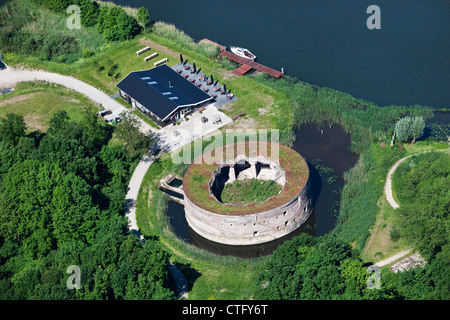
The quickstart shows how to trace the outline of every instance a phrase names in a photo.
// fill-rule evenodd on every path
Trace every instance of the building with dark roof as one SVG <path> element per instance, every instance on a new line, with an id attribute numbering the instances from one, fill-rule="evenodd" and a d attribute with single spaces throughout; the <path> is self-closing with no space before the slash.
<path id="1" fill-rule="evenodd" d="M 149 70 L 131 72 L 115 86 L 119 89 L 120 96 L 135 107 L 154 120 L 158 125 L 163 126 L 180 119 L 191 113 L 197 108 L 209 102 L 213 98 L 208 94 L 165 64 Z"/>

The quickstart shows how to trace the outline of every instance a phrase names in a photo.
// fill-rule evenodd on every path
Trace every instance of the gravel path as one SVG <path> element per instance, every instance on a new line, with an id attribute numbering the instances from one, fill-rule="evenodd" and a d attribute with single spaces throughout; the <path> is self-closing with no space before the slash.
<path id="1" fill-rule="evenodd" d="M 138 195 L 142 181 L 148 169 L 153 162 L 153 160 L 146 156 L 144 156 L 139 163 L 135 169 L 131 178 L 127 189 L 125 210 L 125 214 L 128 218 L 129 222 L 129 228 L 132 233 L 138 234 L 142 240 L 143 238 L 139 231 L 137 224 L 136 215 L 136 204 Z"/>
<path id="2" fill-rule="evenodd" d="M 16 85 L 18 82 L 31 81 L 45 81 L 59 84 L 71 89 L 79 92 L 91 99 L 93 101 L 112 111 L 119 109 L 126 109 L 119 103 L 108 96 L 108 95 L 92 86 L 81 81 L 73 77 L 61 75 L 54 73 L 38 70 L 27 70 L 15 69 L 8 66 L 7 69 L 0 71 L 0 88 L 8 87 Z"/>
<path id="3" fill-rule="evenodd" d="M 374 264 L 377 265 L 379 267 L 381 267 L 389 264 L 403 257 L 411 252 L 411 250 L 409 249 L 400 252 L 390 257 L 380 261 Z"/>
<path id="4" fill-rule="evenodd" d="M 403 158 L 397 161 L 391 168 L 388 173 L 386 181 L 384 190 L 385 192 L 386 198 L 389 204 L 395 209 L 399 208 L 399 204 L 394 200 L 392 192 L 392 176 L 395 171 L 397 168 L 403 161 L 412 156 L 413 155 L 409 155 L 409 156 Z"/>
<path id="5" fill-rule="evenodd" d="M 400 164 L 407 159 L 415 154 L 412 154 L 401 159 L 396 162 L 391 168 L 388 173 L 385 186 L 385 192 L 386 198 L 390 205 L 395 209 L 400 207 L 398 203 L 394 199 L 392 193 L 392 176 L 395 171 Z M 391 263 L 403 257 L 412 251 L 409 249 L 398 253 L 390 257 L 380 261 L 375 264 L 380 267 Z M 447 150 L 438 150 L 438 152 L 444 152 Z M 430 152 L 428 151 L 424 151 L 420 153 Z"/>
<path id="6" fill-rule="evenodd" d="M 13 68 L 8 66 L 7 69 L 0 71 L 0 88 L 9 88 L 15 86 L 18 82 L 35 81 L 45 81 L 58 84 L 83 94 L 91 100 L 100 105 L 105 109 L 111 110 L 114 116 L 118 116 L 120 113 L 130 111 L 122 105 L 100 90 L 88 84 L 73 77 L 40 70 L 25 70 Z M 152 127 L 137 117 L 136 117 L 139 121 L 141 131 L 145 133 L 155 130 Z"/>
<path id="7" fill-rule="evenodd" d="M 413 156 L 414 155 L 423 154 L 421 153 L 431 152 L 431 150 L 426 150 L 419 153 L 409 155 L 397 161 L 391 168 L 388 173 L 386 181 L 384 190 L 385 192 L 386 198 L 390 205 L 395 209 L 399 208 L 399 204 L 394 200 L 392 192 L 392 176 L 395 171 L 400 164 L 405 160 Z M 449 152 L 450 154 L 450 147 L 449 149 L 445 149 L 435 150 L 437 152 Z"/>

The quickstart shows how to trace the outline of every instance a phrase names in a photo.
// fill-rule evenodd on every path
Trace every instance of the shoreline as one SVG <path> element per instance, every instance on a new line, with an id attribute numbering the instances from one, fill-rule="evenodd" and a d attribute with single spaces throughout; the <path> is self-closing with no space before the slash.
<path id="1" fill-rule="evenodd" d="M 356 100 L 362 100 L 380 107 L 401 106 L 418 106 L 435 110 L 450 109 L 450 105 L 446 101 L 439 103 L 421 102 L 417 100 L 410 102 L 391 102 L 396 100 L 382 97 L 384 98 L 381 100 L 387 100 L 386 102 L 382 102 L 368 96 L 352 93 L 351 87 L 349 90 L 338 89 L 331 85 L 325 84 L 320 84 L 322 81 L 318 81 L 305 80 L 305 82 L 313 86 L 324 88 L 328 88 L 352 95 Z M 194 39 L 196 43 L 200 43 L 202 39 L 207 38 L 213 42 L 217 42 L 217 35 L 201 33 L 197 30 L 191 32 L 196 34 L 196 37 L 188 35 Z M 176 26 L 179 30 L 185 31 L 180 27 L 178 28 L 178 23 L 182 24 L 182 19 L 177 19 L 178 17 L 171 16 L 172 20 L 163 20 L 159 18 L 155 18 L 152 22 L 162 22 Z M 138 3 L 135 7 L 127 4 L 119 4 L 114 0 L 108 2 L 120 7 L 138 9 Z M 298 81 L 304 81 L 299 79 L 303 76 L 298 72 L 291 74 L 285 74 L 286 77 L 298 79 Z M 141 5 L 149 10 L 150 14 L 152 11 L 152 4 L 145 1 Z M 279 66 L 274 65 L 274 69 L 280 69 Z M 266 62 L 267 66 L 271 66 L 270 62 Z M 225 41 L 219 41 L 219 43 L 225 43 Z M 277 60 L 283 61 L 281 57 Z M 284 69 L 289 71 L 289 67 Z M 245 47 L 245 43 L 241 46 Z M 262 56 L 263 55 L 258 55 L 258 57 Z M 249 46 L 250 51 L 252 51 Z"/>

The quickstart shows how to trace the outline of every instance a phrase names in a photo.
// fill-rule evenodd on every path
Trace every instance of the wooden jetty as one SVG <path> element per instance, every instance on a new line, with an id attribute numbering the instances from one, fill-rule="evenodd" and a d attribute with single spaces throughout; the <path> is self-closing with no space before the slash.
<path id="1" fill-rule="evenodd" d="M 253 69 L 266 73 L 276 78 L 280 78 L 284 73 L 273 69 L 250 60 L 239 56 L 226 50 L 227 47 L 217 43 L 211 40 L 205 38 L 200 41 L 201 42 L 213 44 L 219 47 L 220 55 L 225 57 L 242 65 L 237 68 L 237 69 L 232 72 L 236 75 L 241 76 Z"/>
<path id="2" fill-rule="evenodd" d="M 279 78 L 284 74 L 281 72 L 273 69 L 258 63 L 245 58 L 239 56 L 233 53 L 226 51 L 220 51 L 220 55 L 225 57 L 242 65 L 233 72 L 233 74 L 240 76 L 244 74 L 253 69 L 266 73 L 276 78 Z"/>
<path id="3" fill-rule="evenodd" d="M 246 64 L 242 64 L 242 65 L 232 72 L 235 75 L 239 76 L 243 75 L 253 69 L 252 67 Z"/>

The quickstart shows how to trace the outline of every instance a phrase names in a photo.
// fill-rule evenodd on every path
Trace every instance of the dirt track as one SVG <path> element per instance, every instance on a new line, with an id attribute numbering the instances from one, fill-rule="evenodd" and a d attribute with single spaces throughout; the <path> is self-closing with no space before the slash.
<path id="1" fill-rule="evenodd" d="M 399 160 L 392 166 L 388 173 L 384 189 L 385 191 L 386 198 L 390 205 L 395 209 L 399 208 L 399 204 L 394 200 L 392 192 L 392 176 L 395 171 L 397 168 L 403 161 L 412 156 L 413 155 L 410 155 Z"/>

